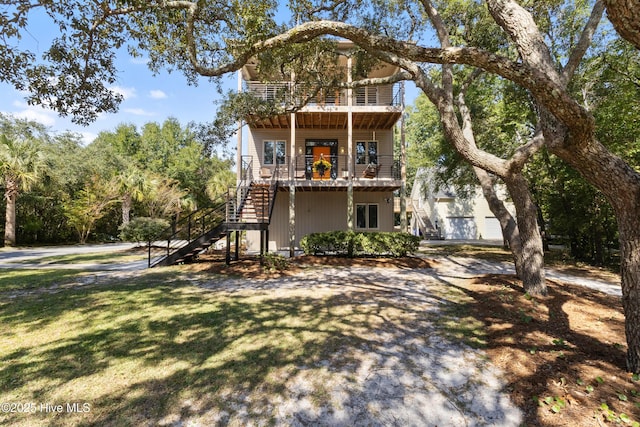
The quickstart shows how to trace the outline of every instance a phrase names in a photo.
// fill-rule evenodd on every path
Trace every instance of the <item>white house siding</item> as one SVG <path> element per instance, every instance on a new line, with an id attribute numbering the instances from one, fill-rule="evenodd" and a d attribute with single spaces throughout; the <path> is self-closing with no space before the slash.
<path id="1" fill-rule="evenodd" d="M 341 230 L 347 230 L 347 195 L 346 191 L 334 192 L 305 191 L 297 190 L 296 195 L 296 235 L 295 246 L 299 248 L 299 241 L 305 235 L 315 232 L 321 232 Z M 277 196 L 271 223 L 269 229 L 269 250 L 277 250 L 289 248 L 289 193 L 285 191 L 280 191 Z M 355 191 L 354 196 L 354 210 L 357 203 L 378 204 L 378 211 L 379 229 L 361 231 L 393 231 L 393 192 L 359 192 Z M 249 250 L 259 250 L 260 239 L 259 232 L 247 232 L 246 244 Z M 390 203 L 385 202 L 389 199 Z"/>
<path id="2" fill-rule="evenodd" d="M 475 239 L 502 240 L 502 235 L 499 222 L 491 212 L 479 186 L 475 189 L 475 193 L 468 199 L 457 197 L 453 194 L 453 190 L 441 191 L 437 194 L 430 193 L 424 194 L 422 183 L 431 176 L 423 171 L 421 175 L 417 175 L 413 188 L 412 195 L 413 202 L 417 207 L 424 210 L 432 225 L 437 226 L 445 239 Z M 498 195 L 503 201 L 506 197 L 506 191 L 501 187 L 497 188 Z M 512 203 L 507 201 L 504 206 L 515 216 L 515 210 Z"/>

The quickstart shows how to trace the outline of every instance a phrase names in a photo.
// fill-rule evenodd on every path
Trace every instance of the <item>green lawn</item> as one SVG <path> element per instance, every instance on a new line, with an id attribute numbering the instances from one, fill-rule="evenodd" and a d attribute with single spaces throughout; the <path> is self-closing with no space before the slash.
<path id="1" fill-rule="evenodd" d="M 84 274 L 78 270 L 66 269 L 62 270 L 58 269 L 22 269 L 16 270 L 2 269 L 0 277 L 0 295 L 4 293 L 13 291 L 17 292 L 28 291 L 54 285 L 61 285 L 75 282 Z"/>
<path id="2" fill-rule="evenodd" d="M 303 370 L 313 378 L 314 393 L 322 398 L 324 367 L 313 363 L 336 356 L 336 349 L 347 344 L 356 347 L 366 342 L 365 334 L 385 322 L 393 322 L 404 317 L 393 305 L 366 304 L 354 305 L 350 298 L 327 291 L 292 290 L 281 292 L 240 291 L 231 293 L 194 284 L 176 268 L 142 272 L 134 279 L 112 279 L 109 283 L 64 287 L 51 286 L 57 283 L 72 283 L 81 276 L 78 272 L 13 271 L 10 278 L 2 278 L 1 296 L 14 292 L 13 298 L 1 298 L 0 306 L 0 401 L 27 404 L 32 413 L 0 413 L 0 425 L 24 426 L 119 425 L 155 425 L 211 413 L 233 413 L 237 405 L 248 405 L 251 419 L 266 425 L 273 422 L 272 402 L 285 392 L 283 382 Z M 75 403 L 89 411 L 83 413 L 68 413 L 66 403 Z M 64 414 L 47 413 L 48 404 L 63 405 Z M 350 362 L 343 356 L 332 361 L 332 366 Z M 44 291 L 14 296 L 19 289 Z"/>

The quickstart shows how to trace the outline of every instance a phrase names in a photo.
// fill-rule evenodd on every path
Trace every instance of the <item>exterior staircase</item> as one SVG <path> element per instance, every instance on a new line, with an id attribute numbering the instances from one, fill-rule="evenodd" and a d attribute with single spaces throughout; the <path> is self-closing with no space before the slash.
<path id="1" fill-rule="evenodd" d="M 416 204 L 414 199 L 412 202 L 413 214 L 416 219 L 423 239 L 428 240 L 444 240 L 440 230 L 434 227 L 431 221 L 427 212 Z"/>
<path id="2" fill-rule="evenodd" d="M 200 254 L 221 239 L 226 238 L 227 254 L 227 263 L 230 259 L 230 243 L 229 236 L 233 231 L 254 230 L 267 231 L 269 225 L 277 192 L 278 182 L 274 181 L 270 184 L 260 184 L 252 183 L 247 186 L 241 185 L 223 199 L 218 201 L 211 207 L 198 210 L 183 218 L 164 232 L 162 236 L 148 243 L 148 267 L 165 266 L 191 262 Z"/>

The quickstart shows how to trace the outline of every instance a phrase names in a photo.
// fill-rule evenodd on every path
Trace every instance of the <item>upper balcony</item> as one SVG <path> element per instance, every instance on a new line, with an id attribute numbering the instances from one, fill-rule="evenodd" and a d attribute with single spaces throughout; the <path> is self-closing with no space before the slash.
<path id="1" fill-rule="evenodd" d="M 338 129 L 345 129 L 347 125 L 347 114 L 349 110 L 348 89 L 324 90 L 314 96 L 307 96 L 303 87 L 297 86 L 290 82 L 270 83 L 263 83 L 249 80 L 245 85 L 245 90 L 263 100 L 272 101 L 279 99 L 290 105 L 305 104 L 302 108 L 296 112 L 296 128 L 304 129 L 308 128 L 321 129 L 325 128 Z M 390 129 L 400 117 L 402 110 L 400 84 L 389 85 L 360 87 L 352 90 L 352 98 L 351 109 L 353 116 L 353 129 Z M 290 115 L 284 114 L 268 118 L 248 117 L 247 121 L 252 127 L 261 128 L 291 128 Z M 297 99 L 290 99 L 295 92 Z"/>

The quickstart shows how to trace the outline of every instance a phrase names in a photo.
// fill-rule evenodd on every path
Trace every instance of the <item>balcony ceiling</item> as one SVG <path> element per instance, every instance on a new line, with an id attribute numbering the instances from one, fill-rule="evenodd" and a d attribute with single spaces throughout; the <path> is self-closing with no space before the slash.
<path id="1" fill-rule="evenodd" d="M 347 129 L 348 120 L 346 112 L 298 112 L 296 115 L 296 129 Z M 353 129 L 357 130 L 380 129 L 391 129 L 401 116 L 400 111 L 389 111 L 385 112 L 353 112 Z M 276 116 L 266 119 L 261 119 L 255 116 L 248 116 L 247 122 L 251 128 L 266 129 L 285 129 L 290 128 L 290 115 L 285 114 Z"/>

